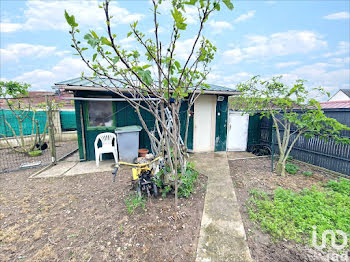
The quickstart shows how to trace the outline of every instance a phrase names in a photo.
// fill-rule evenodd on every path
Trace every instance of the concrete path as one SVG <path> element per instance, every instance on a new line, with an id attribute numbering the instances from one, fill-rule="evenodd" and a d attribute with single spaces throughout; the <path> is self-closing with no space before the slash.
<path id="1" fill-rule="evenodd" d="M 42 172 L 38 173 L 32 175 L 31 178 L 42 178 L 57 177 L 70 176 L 102 172 L 110 171 L 111 172 L 114 168 L 114 160 L 105 160 L 100 162 L 99 167 L 96 167 L 96 161 L 86 161 L 84 162 L 72 161 L 72 159 L 68 159 L 67 161 L 60 161 L 56 165 L 49 167 Z"/>
<path id="2" fill-rule="evenodd" d="M 226 152 L 217 152 L 213 153 L 207 153 L 195 154 L 191 157 L 196 163 L 195 167 L 200 172 L 208 176 L 208 182 L 201 225 L 200 235 L 197 250 L 196 262 L 248 262 L 252 261 L 246 239 L 244 228 L 239 209 L 231 177 L 230 177 L 228 161 Z M 241 156 L 247 157 L 246 154 Z"/>

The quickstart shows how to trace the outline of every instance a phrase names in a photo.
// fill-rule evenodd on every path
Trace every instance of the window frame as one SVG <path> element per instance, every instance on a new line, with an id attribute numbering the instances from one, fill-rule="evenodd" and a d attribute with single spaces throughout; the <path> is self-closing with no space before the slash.
<path id="1" fill-rule="evenodd" d="M 116 127 L 116 106 L 114 102 L 115 101 L 110 101 L 112 104 L 112 114 L 113 114 L 112 118 L 113 122 L 112 126 L 108 127 L 104 126 L 90 126 L 89 115 L 89 110 L 88 103 L 92 101 L 84 101 L 84 116 L 87 130 L 89 131 L 98 130 L 109 130 L 114 131 Z M 109 96 L 107 96 L 109 97 L 103 96 L 105 97 L 88 97 L 91 98 L 113 98 Z M 97 102 L 103 102 L 105 101 L 94 101 Z M 108 101 L 107 101 L 106 102 L 110 102 Z"/>

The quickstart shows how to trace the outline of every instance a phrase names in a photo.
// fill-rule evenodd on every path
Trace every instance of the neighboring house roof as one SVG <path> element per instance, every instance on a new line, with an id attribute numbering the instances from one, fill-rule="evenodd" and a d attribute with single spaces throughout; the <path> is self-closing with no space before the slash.
<path id="1" fill-rule="evenodd" d="M 36 105 L 47 102 L 46 101 L 46 96 L 47 96 L 51 99 L 52 99 L 57 103 L 63 103 L 63 108 L 73 108 L 74 106 L 71 102 L 63 99 L 61 98 L 66 97 L 73 97 L 73 94 L 66 92 L 62 92 L 59 97 L 57 93 L 46 91 L 29 91 L 27 96 L 19 99 L 25 103 L 26 104 Z M 7 108 L 7 104 L 5 100 L 6 99 L 0 98 L 0 107 Z"/>
<path id="2" fill-rule="evenodd" d="M 340 91 L 341 91 L 345 94 L 350 98 L 350 89 L 340 89 Z"/>
<path id="3" fill-rule="evenodd" d="M 107 85 L 108 84 L 101 83 L 101 79 L 92 80 L 95 82 L 99 82 L 102 86 L 95 86 L 93 83 L 88 80 L 80 78 L 76 78 L 68 80 L 55 83 L 56 88 L 61 88 L 65 90 L 81 90 L 100 91 L 104 91 L 106 90 L 103 86 L 107 87 L 112 88 L 114 88 L 113 84 L 114 85 L 116 86 L 121 85 L 117 82 L 113 83 L 112 87 Z M 239 93 L 236 90 L 229 88 L 221 86 L 209 84 L 209 89 L 204 89 L 204 94 L 211 94 L 234 95 Z M 129 90 L 125 88 L 125 91 Z"/>
<path id="4" fill-rule="evenodd" d="M 334 95 L 329 98 L 329 101 L 333 101 L 331 100 L 335 97 L 341 92 L 347 96 L 349 99 L 350 97 L 350 89 L 339 89 Z"/>
<path id="5" fill-rule="evenodd" d="M 332 108 L 350 108 L 350 100 L 348 101 L 334 101 L 320 102 L 320 104 L 323 109 Z"/>

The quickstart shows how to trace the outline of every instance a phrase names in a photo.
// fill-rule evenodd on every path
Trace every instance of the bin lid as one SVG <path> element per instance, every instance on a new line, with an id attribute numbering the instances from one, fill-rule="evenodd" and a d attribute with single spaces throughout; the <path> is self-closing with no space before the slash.
<path id="1" fill-rule="evenodd" d="M 142 126 L 132 125 L 130 126 L 119 127 L 115 129 L 115 133 L 119 133 L 132 132 L 138 132 L 142 130 Z"/>

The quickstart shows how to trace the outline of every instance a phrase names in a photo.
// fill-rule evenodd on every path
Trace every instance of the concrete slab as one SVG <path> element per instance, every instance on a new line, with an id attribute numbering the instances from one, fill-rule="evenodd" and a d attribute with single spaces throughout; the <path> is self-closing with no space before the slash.
<path id="1" fill-rule="evenodd" d="M 76 162 L 67 162 L 61 161 L 63 162 L 60 162 L 56 165 L 52 166 L 35 176 L 35 178 L 42 178 L 55 177 L 59 177 L 63 175 L 70 169 L 78 163 Z"/>
<path id="2" fill-rule="evenodd" d="M 103 172 L 109 171 L 113 171 L 115 163 L 115 161 L 113 160 L 104 160 L 99 163 L 99 167 L 96 166 L 96 162 L 94 161 L 79 162 L 73 167 L 64 174 L 64 176 L 71 176 L 85 174 Z"/>
<path id="3" fill-rule="evenodd" d="M 195 154 L 191 156 L 192 160 L 196 163 L 196 169 L 200 172 L 208 176 L 208 182 L 201 225 L 199 241 L 198 242 L 196 262 L 232 262 L 251 262 L 252 260 L 246 240 L 246 236 L 237 201 L 231 177 L 230 177 L 228 161 L 226 152 L 217 152 L 213 153 L 207 153 Z M 240 156 L 235 152 L 235 157 Z M 241 157 L 247 154 L 242 154 Z"/>
<path id="4" fill-rule="evenodd" d="M 105 160 L 100 162 L 99 167 L 97 167 L 95 161 L 87 161 L 83 162 L 73 161 L 74 157 L 71 160 L 58 162 L 56 165 L 52 166 L 46 167 L 43 172 L 33 174 L 30 178 L 46 178 L 55 177 L 72 176 L 86 174 L 104 172 L 109 172 L 113 171 L 115 163 L 114 160 Z"/>

